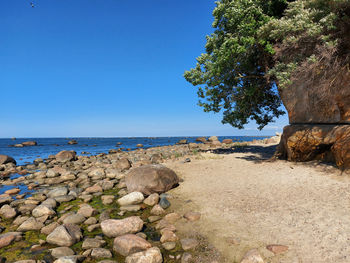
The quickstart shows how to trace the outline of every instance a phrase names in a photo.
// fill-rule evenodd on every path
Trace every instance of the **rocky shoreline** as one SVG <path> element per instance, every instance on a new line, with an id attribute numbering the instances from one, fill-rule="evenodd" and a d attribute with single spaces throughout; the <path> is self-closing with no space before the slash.
<path id="1" fill-rule="evenodd" d="M 160 164 L 167 159 L 190 162 L 192 156 L 202 152 L 243 146 L 231 141 L 219 142 L 215 136 L 208 139 L 199 139 L 200 143 L 189 143 L 182 141 L 178 145 L 139 149 L 128 152 L 121 151 L 108 154 L 101 154 L 94 156 L 78 156 L 72 151 L 63 151 L 45 160 L 37 159 L 31 164 L 17 167 L 13 158 L 0 156 L 0 184 L 12 187 L 0 196 L 0 262 L 58 262 L 102 262 L 106 263 L 119 262 L 153 262 L 196 262 L 196 256 L 203 252 L 197 239 L 189 237 L 181 237 L 176 234 L 175 222 L 183 218 L 190 222 L 200 220 L 200 214 L 193 211 L 182 215 L 171 211 L 171 197 L 166 192 L 177 185 L 181 180 L 174 172 Z M 15 185 L 26 186 L 32 193 L 20 193 L 21 189 Z M 272 143 L 270 138 L 261 143 Z"/>

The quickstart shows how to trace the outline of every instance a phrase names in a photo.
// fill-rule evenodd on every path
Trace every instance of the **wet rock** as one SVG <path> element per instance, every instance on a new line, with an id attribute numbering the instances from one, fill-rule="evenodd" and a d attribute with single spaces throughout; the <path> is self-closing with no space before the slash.
<path id="1" fill-rule="evenodd" d="M 0 237 L 0 248 L 6 247 L 7 246 L 11 244 L 12 242 L 21 240 L 22 238 L 22 234 L 19 232 L 7 232 L 9 233 L 1 234 Z"/>
<path id="2" fill-rule="evenodd" d="M 5 190 L 5 194 L 12 195 L 18 194 L 20 191 L 20 189 L 18 188 L 12 188 L 14 189 L 10 189 L 6 191 Z"/>
<path id="3" fill-rule="evenodd" d="M 16 161 L 11 157 L 7 155 L 4 155 L 0 154 L 0 165 L 10 163 L 16 164 Z"/>
<path id="4" fill-rule="evenodd" d="M 186 251 L 189 250 L 196 248 L 199 244 L 199 243 L 196 239 L 190 238 L 183 238 L 185 239 L 181 239 L 180 242 L 183 249 L 184 250 Z"/>
<path id="5" fill-rule="evenodd" d="M 158 193 L 154 193 L 152 194 L 146 198 L 143 202 L 147 205 L 149 206 L 153 206 L 157 204 L 158 204 L 159 200 L 159 195 Z"/>
<path id="6" fill-rule="evenodd" d="M 271 245 L 266 246 L 266 248 L 275 254 L 280 254 L 286 252 L 288 250 L 288 246 L 275 244 L 271 244 Z"/>
<path id="7" fill-rule="evenodd" d="M 58 258 L 66 256 L 70 256 L 75 254 L 73 250 L 68 247 L 56 247 L 58 248 L 54 248 L 50 250 L 51 254 L 54 258 Z"/>
<path id="8" fill-rule="evenodd" d="M 200 219 L 201 215 L 199 212 L 196 212 L 190 211 L 184 214 L 184 218 L 187 219 L 187 220 L 193 222 L 191 221 L 196 221 Z"/>
<path id="9" fill-rule="evenodd" d="M 76 160 L 76 152 L 74 151 L 67 151 L 65 150 L 60 152 L 55 155 L 56 160 L 60 162 L 64 162 Z"/>
<path id="10" fill-rule="evenodd" d="M 107 258 L 112 258 L 112 254 L 108 249 L 102 248 L 93 248 L 90 255 L 91 257 L 96 259 Z"/>
<path id="11" fill-rule="evenodd" d="M 44 205 L 40 205 L 38 206 L 32 211 L 32 215 L 37 218 L 37 217 L 46 216 L 44 215 L 51 216 L 56 214 L 56 212 L 54 210 Z"/>
<path id="12" fill-rule="evenodd" d="M 264 263 L 264 261 L 260 254 L 259 253 L 257 249 L 253 249 L 249 251 L 244 255 L 244 256 L 240 263 Z"/>
<path id="13" fill-rule="evenodd" d="M 10 219 L 15 217 L 17 214 L 16 210 L 10 206 L 8 205 L 3 205 L 0 210 L 0 215 L 6 219 Z"/>
<path id="14" fill-rule="evenodd" d="M 168 168 L 162 165 L 158 164 L 154 164 L 150 165 L 147 165 L 135 168 L 130 171 L 125 178 L 126 185 L 129 192 L 139 191 L 146 195 L 149 195 L 153 193 L 161 193 L 165 192 L 169 190 L 178 184 L 179 180 L 175 172 Z"/>
<path id="15" fill-rule="evenodd" d="M 27 141 L 20 143 L 24 146 L 36 146 L 37 144 L 37 142 L 35 141 Z"/>
<path id="16" fill-rule="evenodd" d="M 142 193 L 140 192 L 132 192 L 122 197 L 117 200 L 118 204 L 122 206 L 128 205 L 141 204 L 144 199 L 144 197 Z"/>
<path id="17" fill-rule="evenodd" d="M 101 222 L 101 227 L 102 231 L 106 236 L 111 237 L 115 237 L 127 234 L 131 234 L 139 232 L 142 228 L 143 226 L 143 222 L 141 218 L 136 216 L 132 216 L 127 218 L 118 220 L 119 219 L 111 219 L 105 220 Z"/>
<path id="18" fill-rule="evenodd" d="M 113 247 L 114 251 L 124 256 L 127 256 L 131 254 L 145 250 L 149 248 L 151 248 L 151 244 L 144 239 L 135 235 L 131 234 L 127 234 L 127 235 L 120 236 L 115 238 L 114 240 Z"/>
<path id="19" fill-rule="evenodd" d="M 161 263 L 163 262 L 162 255 L 159 248 L 155 247 L 154 247 L 142 252 L 135 253 L 127 257 L 126 256 L 125 263 Z"/>
<path id="20" fill-rule="evenodd" d="M 34 217 L 30 217 L 20 225 L 17 229 L 17 231 L 23 232 L 24 231 L 39 230 L 44 227 L 44 224 L 42 222 L 38 222 Z"/>
<path id="21" fill-rule="evenodd" d="M 101 239 L 93 238 L 87 238 L 83 241 L 82 246 L 82 247 L 84 250 L 92 248 L 99 248 L 105 245 L 106 243 L 107 242 Z"/>

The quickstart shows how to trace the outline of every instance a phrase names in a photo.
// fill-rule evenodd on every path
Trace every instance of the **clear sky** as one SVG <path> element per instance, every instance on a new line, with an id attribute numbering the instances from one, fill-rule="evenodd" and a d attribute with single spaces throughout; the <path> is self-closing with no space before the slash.
<path id="1" fill-rule="evenodd" d="M 212 31 L 211 25 L 213 18 L 211 14 L 215 5 L 213 0 L 123 0 L 36 0 L 32 9 L 29 0 L 1 0 L 0 16 L 0 137 L 14 137 L 133 136 L 229 135 L 272 135 L 289 122 L 285 116 L 259 133 L 254 123 L 248 124 L 245 130 L 240 130 L 221 124 L 221 114 L 204 113 L 197 103 L 196 88 L 187 83 L 183 77 L 183 73 L 195 65 L 195 58 L 204 52 L 205 36 Z"/>

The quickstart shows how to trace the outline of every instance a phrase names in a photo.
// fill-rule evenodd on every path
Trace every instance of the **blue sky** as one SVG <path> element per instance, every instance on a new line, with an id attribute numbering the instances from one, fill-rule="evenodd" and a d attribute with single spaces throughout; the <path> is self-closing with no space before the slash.
<path id="1" fill-rule="evenodd" d="M 288 121 L 286 115 L 259 133 L 254 123 L 250 123 L 245 130 L 240 130 L 221 124 L 221 114 L 205 113 L 197 104 L 196 88 L 187 83 L 183 77 L 183 72 L 195 65 L 195 58 L 204 52 L 205 36 L 212 31 L 211 24 L 213 20 L 211 13 L 215 5 L 213 0 L 136 0 L 132 1 L 110 0 L 76 0 L 72 1 L 52 0 L 35 0 L 35 8 L 31 8 L 29 0 L 3 0 L 0 12 L 0 92 L 1 96 L 0 111 L 0 137 L 13 137 L 122 136 L 170 136 L 193 135 L 270 135 L 281 130 Z"/>

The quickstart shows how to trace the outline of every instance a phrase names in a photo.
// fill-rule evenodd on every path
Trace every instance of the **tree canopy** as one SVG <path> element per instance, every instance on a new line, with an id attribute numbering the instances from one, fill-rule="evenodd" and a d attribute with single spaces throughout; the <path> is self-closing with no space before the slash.
<path id="1" fill-rule="evenodd" d="M 308 76 L 305 72 L 315 71 L 317 67 L 309 66 L 327 62 L 330 66 L 334 62 L 334 58 L 341 54 L 345 47 L 349 42 L 344 40 L 349 24 L 350 4 L 348 0 L 298 0 L 294 1 L 280 0 L 222 0 L 215 3 L 216 7 L 213 12 L 214 20 L 212 27 L 216 30 L 207 39 L 205 47 L 206 52 L 197 58 L 197 63 L 195 67 L 185 72 L 184 76 L 189 82 L 198 87 L 199 105 L 203 107 L 204 111 L 223 112 L 223 123 L 228 123 L 235 127 L 242 128 L 251 120 L 255 120 L 260 129 L 284 113 L 281 109 L 282 102 L 278 91 L 293 84 L 293 80 L 301 76 Z M 342 61 L 349 62 L 343 56 Z"/>

